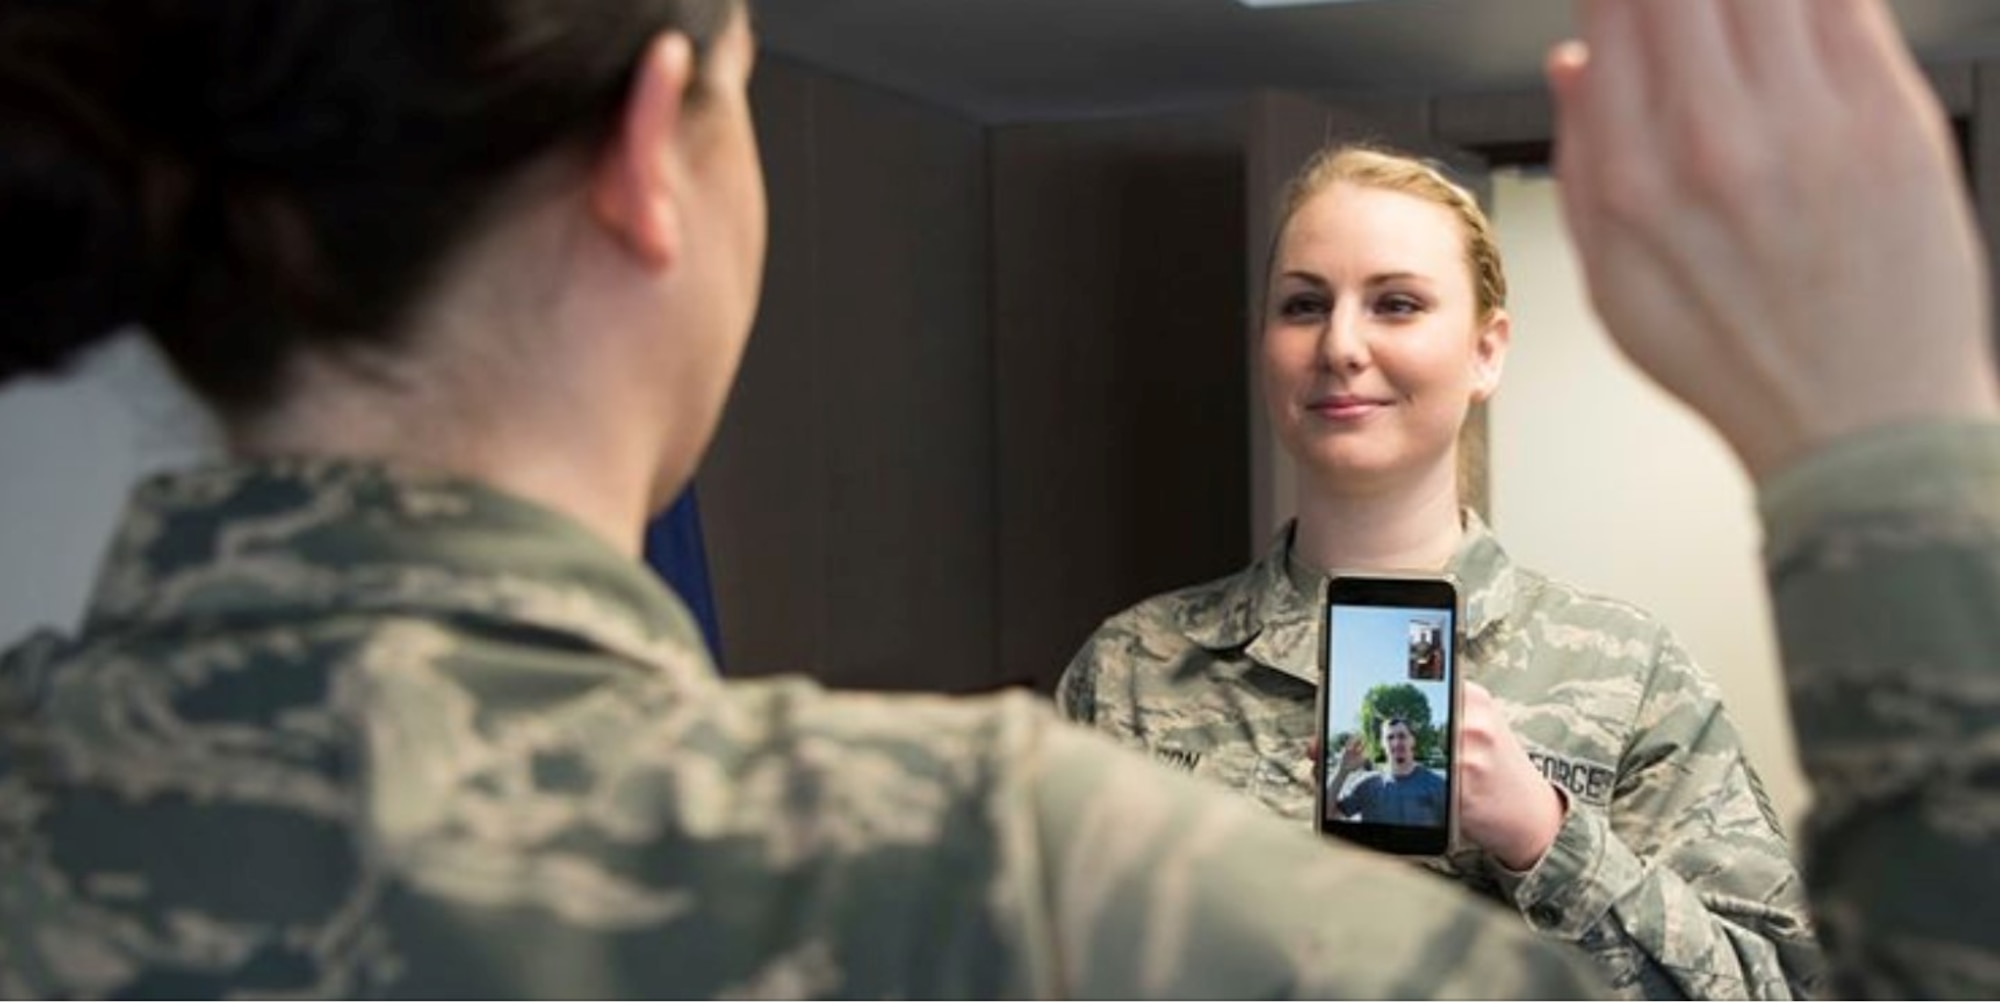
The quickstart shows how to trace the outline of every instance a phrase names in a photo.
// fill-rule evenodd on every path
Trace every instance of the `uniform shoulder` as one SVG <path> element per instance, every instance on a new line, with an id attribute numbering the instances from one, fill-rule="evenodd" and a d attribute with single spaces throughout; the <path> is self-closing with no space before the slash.
<path id="1" fill-rule="evenodd" d="M 1091 721 L 1090 711 L 1102 687 L 1119 688 L 1112 683 L 1170 663 L 1232 622 L 1243 602 L 1246 573 L 1240 571 L 1232 575 L 1154 595 L 1106 618 L 1082 644 L 1063 674 L 1058 691 L 1066 716 Z"/>
<path id="2" fill-rule="evenodd" d="M 1664 623 L 1643 607 L 1612 595 L 1582 587 L 1538 570 L 1517 567 L 1518 589 L 1513 614 L 1555 628 L 1564 628 L 1613 635 L 1626 640 L 1660 644 L 1670 635 Z"/>
<path id="3" fill-rule="evenodd" d="M 49 677 L 62 662 L 70 647 L 69 641 L 55 631 L 44 629 L 0 648 L 0 716 L 32 706 L 44 689 Z"/>
<path id="4" fill-rule="evenodd" d="M 1631 681 L 1639 691 L 1635 699 L 1643 705 L 1662 700 L 1676 706 L 1711 707 L 1721 699 L 1718 687 L 1664 622 L 1641 606 L 1604 593 L 1588 590 L 1538 572 L 1524 571 L 1513 611 L 1519 627 L 1552 655 L 1565 654 L 1586 664 L 1551 656 L 1551 667 L 1564 668 L 1565 677 L 1592 675 Z"/>

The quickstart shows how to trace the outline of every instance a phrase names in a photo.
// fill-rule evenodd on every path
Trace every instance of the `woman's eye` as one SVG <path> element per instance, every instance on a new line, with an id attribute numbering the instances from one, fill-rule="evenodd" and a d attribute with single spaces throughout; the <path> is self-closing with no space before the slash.
<path id="1" fill-rule="evenodd" d="M 1285 298 L 1280 305 L 1279 314 L 1284 320 L 1294 322 L 1305 322 L 1322 318 L 1328 313 L 1328 305 L 1324 299 L 1316 296 L 1301 295 Z"/>
<path id="2" fill-rule="evenodd" d="M 1377 300 L 1376 310 L 1383 315 L 1394 316 L 1404 316 L 1418 314 L 1425 309 L 1424 303 L 1418 298 L 1403 294 L 1390 294 Z"/>

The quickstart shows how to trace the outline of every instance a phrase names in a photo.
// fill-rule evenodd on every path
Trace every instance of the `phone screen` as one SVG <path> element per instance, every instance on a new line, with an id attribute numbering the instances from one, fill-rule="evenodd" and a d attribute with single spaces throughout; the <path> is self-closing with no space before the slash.
<path id="1" fill-rule="evenodd" d="M 1457 597 L 1449 580 L 1337 577 L 1329 586 L 1325 613 L 1318 772 L 1319 830 L 1389 852 L 1417 855 L 1444 855 L 1450 844 L 1456 810 L 1455 752 L 1457 697 Z"/>

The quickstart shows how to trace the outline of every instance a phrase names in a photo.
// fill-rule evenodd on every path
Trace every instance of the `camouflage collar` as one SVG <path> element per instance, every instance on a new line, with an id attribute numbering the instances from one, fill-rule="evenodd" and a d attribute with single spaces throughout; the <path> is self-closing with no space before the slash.
<path id="1" fill-rule="evenodd" d="M 292 459 L 226 464 L 156 477 L 136 487 L 96 585 L 83 628 L 91 636 L 151 626 L 285 621 L 315 612 L 413 614 L 505 624 L 567 636 L 656 667 L 664 651 L 695 649 L 704 659 L 673 661 L 669 666 L 710 668 L 691 615 L 653 574 L 562 514 L 463 479 L 360 461 Z"/>
<path id="2" fill-rule="evenodd" d="M 1295 560 L 1290 552 L 1296 524 L 1290 521 L 1275 535 L 1270 549 L 1249 568 L 1217 585 L 1221 604 L 1189 606 L 1183 632 L 1197 644 L 1211 651 L 1241 651 L 1258 663 L 1312 683 L 1320 679 L 1317 650 L 1319 633 L 1318 604 L 1324 593 L 1326 575 Z M 1464 628 L 1468 643 L 1475 643 L 1511 611 L 1517 591 L 1517 574 L 1513 563 L 1483 520 L 1472 510 L 1464 510 L 1465 538 L 1448 567 L 1464 593 Z"/>

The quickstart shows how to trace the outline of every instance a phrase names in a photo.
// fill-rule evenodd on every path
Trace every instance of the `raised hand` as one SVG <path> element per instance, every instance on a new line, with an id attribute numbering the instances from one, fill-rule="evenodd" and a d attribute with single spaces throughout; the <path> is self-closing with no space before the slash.
<path id="1" fill-rule="evenodd" d="M 1584 41 L 1556 47 L 1547 65 L 1559 112 L 1556 168 L 1566 213 L 1595 306 L 1617 343 L 1639 366 L 1713 422 L 1755 476 L 1763 476 L 1845 434 L 1914 419 L 1996 415 L 1987 267 L 1945 119 L 1880 0 L 1582 0 Z"/>
<path id="2" fill-rule="evenodd" d="M 1360 734 L 1350 735 L 1342 750 L 1340 767 L 1343 772 L 1350 772 L 1360 769 L 1366 762 L 1365 744 Z"/>

